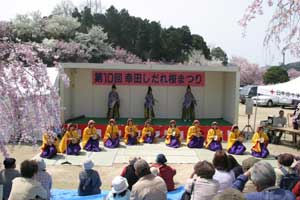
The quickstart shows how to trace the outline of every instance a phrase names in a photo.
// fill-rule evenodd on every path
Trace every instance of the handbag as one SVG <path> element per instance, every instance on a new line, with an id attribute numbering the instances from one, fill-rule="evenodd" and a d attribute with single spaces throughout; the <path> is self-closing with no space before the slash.
<path id="1" fill-rule="evenodd" d="M 187 192 L 186 190 L 183 194 L 182 193 L 181 200 L 191 200 L 191 196 L 194 190 L 194 186 L 195 186 L 196 179 L 194 179 L 192 183 L 191 190 L 191 192 Z"/>

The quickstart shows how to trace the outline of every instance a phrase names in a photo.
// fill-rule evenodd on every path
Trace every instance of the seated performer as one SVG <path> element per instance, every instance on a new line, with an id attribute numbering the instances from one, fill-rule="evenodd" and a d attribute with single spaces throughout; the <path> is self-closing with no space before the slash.
<path id="1" fill-rule="evenodd" d="M 115 148 L 119 146 L 120 141 L 119 134 L 119 130 L 117 124 L 116 126 L 116 121 L 114 119 L 110 119 L 109 122 L 108 126 L 107 126 L 103 140 L 105 148 L 106 147 L 111 148 Z"/>
<path id="2" fill-rule="evenodd" d="M 45 132 L 43 136 L 41 150 L 42 151 L 40 155 L 40 157 L 50 159 L 56 155 L 58 151 L 58 147 L 59 143 L 58 139 L 55 133 L 51 132 Z"/>
<path id="3" fill-rule="evenodd" d="M 127 125 L 125 126 L 124 143 L 128 145 L 133 145 L 137 144 L 138 140 L 138 131 L 137 127 L 133 124 L 133 120 L 132 119 L 128 119 L 127 121 Z"/>
<path id="4" fill-rule="evenodd" d="M 175 120 L 171 120 L 170 123 L 169 127 L 167 131 L 166 139 L 165 140 L 165 144 L 170 147 L 176 148 L 180 147 L 181 144 L 180 131 L 176 126 L 176 122 Z"/>
<path id="5" fill-rule="evenodd" d="M 189 127 L 187 135 L 187 146 L 190 148 L 203 148 L 204 138 L 202 130 L 200 128 L 200 122 L 198 120 L 194 120 L 193 125 L 194 126 Z"/>
<path id="6" fill-rule="evenodd" d="M 148 119 L 145 123 L 145 127 L 142 130 L 142 135 L 139 141 L 141 143 L 149 143 L 149 144 L 153 143 L 155 138 L 155 134 L 154 130 L 151 126 L 151 123 Z"/>
<path id="7" fill-rule="evenodd" d="M 75 125 L 71 123 L 69 123 L 67 127 L 67 130 L 62 138 L 61 143 L 60 141 L 59 149 L 61 153 L 65 153 L 69 155 L 79 155 L 81 148 L 79 144 L 80 142 L 80 138 L 78 134 L 77 130 L 75 130 Z"/>
<path id="8" fill-rule="evenodd" d="M 100 138 L 95 127 L 95 121 L 91 120 L 88 123 L 88 127 L 85 128 L 83 132 L 82 138 L 82 142 L 81 144 L 83 149 L 84 149 L 87 151 L 97 152 L 101 151 L 100 147 L 99 146 L 99 142 Z"/>
<path id="9" fill-rule="evenodd" d="M 206 140 L 206 148 L 210 149 L 212 151 L 222 150 L 222 146 L 221 141 L 222 143 L 222 131 L 218 128 L 218 124 L 217 122 L 213 122 L 212 124 L 212 128 L 208 130 L 208 132 Z"/>
<path id="10" fill-rule="evenodd" d="M 242 144 L 244 140 L 244 137 L 239 130 L 239 127 L 237 125 L 233 125 L 231 131 L 229 135 L 227 146 L 227 149 L 228 153 L 237 155 L 241 155 L 245 152 L 246 148 L 246 147 Z"/>
<path id="11" fill-rule="evenodd" d="M 269 140 L 269 139 L 266 133 L 264 133 L 264 129 L 261 126 L 257 128 L 257 132 L 253 135 L 252 140 L 252 155 L 255 157 L 261 158 L 265 158 L 269 155 L 269 151 L 268 151 L 267 147 Z"/>

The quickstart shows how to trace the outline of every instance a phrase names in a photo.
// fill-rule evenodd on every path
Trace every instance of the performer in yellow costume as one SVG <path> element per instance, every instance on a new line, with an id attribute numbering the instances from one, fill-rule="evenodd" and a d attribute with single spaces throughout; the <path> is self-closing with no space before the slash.
<path id="1" fill-rule="evenodd" d="M 181 143 L 180 132 L 179 128 L 176 127 L 176 122 L 175 120 L 171 120 L 170 123 L 169 127 L 167 131 L 166 139 L 165 140 L 165 144 L 170 147 L 176 148 L 180 147 Z"/>
<path id="2" fill-rule="evenodd" d="M 267 147 L 269 140 L 269 139 L 266 133 L 264 133 L 264 129 L 261 126 L 257 128 L 257 132 L 253 135 L 252 140 L 252 155 L 255 157 L 261 158 L 265 158 L 269 155 L 269 151 L 268 151 Z"/>
<path id="3" fill-rule="evenodd" d="M 61 153 L 65 153 L 69 155 L 79 155 L 81 148 L 79 144 L 80 142 L 80 138 L 78 134 L 77 130 L 75 130 L 75 125 L 71 123 L 69 123 L 66 131 L 60 143 L 59 148 L 59 149 Z"/>
<path id="4" fill-rule="evenodd" d="M 210 149 L 212 151 L 222 150 L 222 143 L 221 145 L 222 139 L 222 131 L 218 128 L 218 124 L 217 122 L 213 122 L 212 124 L 212 128 L 208 130 L 208 132 L 206 140 L 206 148 Z"/>
<path id="5" fill-rule="evenodd" d="M 82 139 L 82 144 L 81 142 L 82 148 L 83 148 L 87 151 L 91 151 L 96 152 L 102 151 L 101 150 L 99 146 L 99 142 L 100 138 L 98 134 L 97 135 L 97 130 L 95 127 L 95 121 L 91 120 L 88 122 L 88 126 L 84 129 Z"/>
<path id="6" fill-rule="evenodd" d="M 116 121 L 114 119 L 110 119 L 109 122 L 108 126 L 107 126 L 103 140 L 104 142 L 104 146 L 108 147 L 109 148 L 115 148 L 119 146 L 120 141 L 119 134 L 119 130 L 117 124 L 116 126 Z"/>
<path id="7" fill-rule="evenodd" d="M 230 132 L 227 145 L 227 149 L 228 153 L 237 155 L 241 155 L 245 152 L 246 148 L 242 143 L 243 143 L 244 139 L 244 137 L 239 130 L 239 127 L 237 125 L 233 125 Z"/>
<path id="8" fill-rule="evenodd" d="M 142 130 L 142 135 L 139 141 L 141 143 L 149 143 L 149 144 L 153 143 L 155 138 L 155 134 L 154 130 L 151 126 L 151 122 L 147 120 L 145 123 L 145 127 Z"/>
<path id="9" fill-rule="evenodd" d="M 204 138 L 202 130 L 200 128 L 200 122 L 198 120 L 194 120 L 194 121 L 191 127 L 189 127 L 187 135 L 187 146 L 190 148 L 203 148 Z"/>
<path id="10" fill-rule="evenodd" d="M 58 150 L 59 142 L 57 137 L 55 133 L 51 132 L 47 132 L 43 134 L 41 150 L 42 151 L 40 155 L 40 157 L 50 159 L 54 157 L 58 152 Z"/>
<path id="11" fill-rule="evenodd" d="M 128 119 L 127 122 L 127 126 L 126 124 L 125 129 L 124 140 L 125 144 L 129 145 L 133 145 L 137 144 L 138 140 L 138 130 L 136 126 L 134 124 L 132 119 Z"/>

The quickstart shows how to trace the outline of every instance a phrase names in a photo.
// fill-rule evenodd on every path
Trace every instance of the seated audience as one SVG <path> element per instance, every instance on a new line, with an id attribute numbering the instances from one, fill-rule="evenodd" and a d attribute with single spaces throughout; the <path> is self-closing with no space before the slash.
<path id="1" fill-rule="evenodd" d="M 93 152 L 97 152 L 101 151 L 100 146 L 99 148 L 99 143 L 100 137 L 97 132 L 97 130 L 95 127 L 95 121 L 91 120 L 88 122 L 88 126 L 84 129 L 82 136 L 82 140 L 81 145 L 84 150 Z"/>
<path id="2" fill-rule="evenodd" d="M 300 179 L 294 187 L 292 191 L 296 197 L 297 200 L 300 200 Z M 298 176 L 300 177 L 300 162 L 298 162 L 295 166 L 295 168 L 294 168 Z"/>
<path id="3" fill-rule="evenodd" d="M 243 174 L 243 170 L 242 167 L 232 155 L 228 155 L 227 158 L 228 156 L 228 171 L 230 171 L 234 176 L 234 178 L 236 178 L 240 175 Z"/>
<path id="4" fill-rule="evenodd" d="M 61 153 L 65 153 L 69 155 L 79 155 L 81 149 L 80 144 L 80 137 L 78 133 L 74 124 L 70 123 L 69 122 L 67 129 L 67 130 L 61 140 L 59 147 Z"/>
<path id="5" fill-rule="evenodd" d="M 46 171 L 46 164 L 43 159 L 38 159 L 36 161 L 38 165 L 38 171 L 35 177 L 35 180 L 39 182 L 40 182 L 43 187 L 47 192 L 47 200 L 49 200 L 51 196 L 51 193 L 50 193 L 52 186 L 52 178 L 50 174 Z"/>
<path id="6" fill-rule="evenodd" d="M 144 160 L 142 159 L 138 159 L 134 165 L 134 167 L 136 171 L 136 173 L 139 178 L 139 180 L 133 185 L 131 193 L 131 200 L 166 200 L 167 198 L 167 189 L 166 185 L 164 181 L 161 177 L 157 176 L 155 176 L 151 173 L 149 164 Z"/>
<path id="7" fill-rule="evenodd" d="M 141 143 L 146 143 L 150 144 L 154 142 L 155 137 L 155 133 L 153 128 L 151 127 L 151 123 L 148 119 L 145 123 L 145 127 L 142 130 L 142 134 L 139 141 Z"/>
<path id="8" fill-rule="evenodd" d="M 36 161 L 30 160 L 26 160 L 21 163 L 20 171 L 21 173 L 21 177 L 16 177 L 13 181 L 12 187 L 10 195 L 8 199 L 11 200 L 23 200 L 42 199 L 47 199 L 47 192 L 43 187 L 40 182 L 36 181 L 34 178 L 38 171 L 38 165 Z"/>
<path id="9" fill-rule="evenodd" d="M 239 127 L 237 125 L 233 125 L 230 132 L 227 145 L 227 149 L 228 153 L 237 155 L 241 155 L 245 152 L 246 148 L 243 144 L 244 138 L 244 137 L 239 130 Z"/>
<path id="10" fill-rule="evenodd" d="M 42 151 L 40 155 L 40 157 L 44 158 L 49 159 L 53 158 L 58 153 L 59 141 L 55 133 L 54 132 L 50 133 L 51 132 L 47 132 L 43 134 L 41 150 Z"/>
<path id="11" fill-rule="evenodd" d="M 79 174 L 79 182 L 80 180 L 78 191 L 78 195 L 81 196 L 93 195 L 100 194 L 101 192 L 100 188 L 102 184 L 100 177 L 97 171 L 93 170 L 94 164 L 91 159 L 88 159 L 84 161 L 83 166 L 84 170 Z"/>
<path id="12" fill-rule="evenodd" d="M 150 170 L 153 175 L 158 176 L 159 174 L 159 169 L 155 167 L 151 167 Z"/>
<path id="13" fill-rule="evenodd" d="M 203 148 L 204 138 L 202 130 L 200 128 L 200 122 L 198 120 L 194 120 L 193 124 L 189 128 L 187 134 L 187 140 L 186 142 L 188 147 L 191 148 Z"/>
<path id="14" fill-rule="evenodd" d="M 119 131 L 118 127 L 115 120 L 114 119 L 110 119 L 105 132 L 104 139 L 103 137 L 104 146 L 110 148 L 116 148 L 118 147 L 120 142 Z"/>
<path id="15" fill-rule="evenodd" d="M 266 158 L 269 154 L 269 150 L 268 152 L 267 146 L 269 142 L 269 139 L 267 135 L 264 131 L 264 128 L 261 126 L 260 125 L 257 129 L 257 132 L 253 135 L 252 140 L 252 149 L 251 147 L 252 155 L 255 157 L 262 158 Z"/>
<path id="16" fill-rule="evenodd" d="M 206 148 L 212 151 L 222 150 L 222 143 L 221 145 L 222 139 L 222 132 L 218 127 L 218 123 L 213 121 L 211 129 L 208 130 L 206 141 Z"/>
<path id="17" fill-rule="evenodd" d="M 105 199 L 106 200 L 130 200 L 130 190 L 128 190 L 128 184 L 127 179 L 121 176 L 118 176 L 114 178 L 112 182 L 112 186 L 111 190 Z"/>
<path id="18" fill-rule="evenodd" d="M 156 163 L 151 165 L 151 167 L 155 167 L 158 168 L 159 174 L 158 174 L 165 182 L 167 186 L 168 191 L 171 191 L 175 189 L 175 184 L 173 178 L 176 174 L 176 169 L 174 169 L 166 164 L 167 162 L 167 160 L 164 154 L 158 154 L 156 158 Z"/>
<path id="19" fill-rule="evenodd" d="M 245 194 L 246 199 L 249 200 L 294 200 L 296 199 L 294 195 L 291 191 L 285 190 L 275 186 L 276 182 L 276 176 L 275 172 L 273 168 L 268 162 L 264 161 L 260 161 L 256 163 L 255 163 L 253 167 L 242 175 L 239 176 L 235 181 L 233 185 L 234 188 L 239 189 L 242 191 L 246 182 L 247 182 L 250 177 L 256 188 L 257 192 L 254 192 Z"/>
<path id="20" fill-rule="evenodd" d="M 246 199 L 243 194 L 239 191 L 235 189 L 231 188 L 224 190 L 223 192 L 216 195 L 212 200 L 246 200 Z"/>
<path id="21" fill-rule="evenodd" d="M 200 161 L 194 165 L 194 171 L 190 178 L 189 178 L 185 187 L 185 191 L 190 194 L 191 194 L 191 199 L 196 200 L 206 200 L 211 199 L 216 195 L 218 191 L 220 186 L 218 182 L 219 181 L 213 180 L 213 175 L 215 174 L 215 170 L 212 164 L 206 161 Z"/>
<path id="22" fill-rule="evenodd" d="M 286 153 L 279 155 L 277 158 L 278 164 L 278 168 L 275 168 L 276 178 L 276 185 L 281 188 L 283 189 L 287 189 L 292 190 L 292 189 L 295 185 L 299 179 L 299 178 L 293 168 L 291 167 L 294 161 L 294 157 L 293 155 L 288 153 Z M 292 181 L 295 180 L 297 181 Z"/>
<path id="23" fill-rule="evenodd" d="M 16 168 L 16 160 L 13 158 L 5 158 L 4 162 L 3 160 L 4 169 L 0 171 L 0 185 L 3 185 L 3 200 L 7 200 L 9 196 L 12 186 L 12 182 L 16 177 L 20 177 L 21 176 L 18 170 L 14 169 Z"/>
<path id="24" fill-rule="evenodd" d="M 285 127 L 287 123 L 287 119 L 284 115 L 284 111 L 282 110 L 279 111 L 279 116 L 274 118 L 273 121 L 273 127 Z M 270 142 L 271 143 L 276 144 L 280 144 L 280 140 L 283 134 L 283 131 L 274 131 L 270 130 L 272 131 L 268 131 L 267 135 L 268 135 Z M 277 137 L 277 132 L 279 132 L 279 134 Z"/>
<path id="25" fill-rule="evenodd" d="M 126 124 L 124 131 L 125 129 L 124 139 L 124 143 L 128 145 L 134 145 L 138 143 L 138 131 L 137 127 L 133 124 L 133 120 L 132 119 L 128 119 L 127 122 L 127 126 Z"/>
<path id="26" fill-rule="evenodd" d="M 213 177 L 213 179 L 219 182 L 220 186 L 218 192 L 221 192 L 226 189 L 231 187 L 234 180 L 235 179 L 233 174 L 228 171 L 228 158 L 226 153 L 222 150 L 218 150 L 215 154 L 213 160 L 213 164 L 215 168 L 215 173 Z"/>
<path id="27" fill-rule="evenodd" d="M 250 157 L 246 159 L 242 162 L 243 173 L 247 172 L 255 163 L 259 162 L 259 159 L 252 157 Z M 252 181 L 253 180 L 248 180 L 244 187 L 245 188 L 241 191 L 244 193 L 256 192 L 256 188 Z"/>
<path id="28" fill-rule="evenodd" d="M 135 162 L 139 159 L 135 157 L 129 160 L 129 164 L 123 168 L 122 173 L 121 171 L 121 176 L 127 179 L 129 185 L 128 188 L 131 192 L 131 190 L 133 185 L 137 182 L 139 178 L 137 176 L 135 172 L 134 166 Z"/>
<path id="29" fill-rule="evenodd" d="M 176 148 L 180 147 L 181 144 L 180 131 L 178 127 L 177 129 L 176 122 L 175 120 L 171 120 L 170 123 L 169 127 L 167 131 L 166 139 L 165 140 L 165 144 L 170 147 Z"/>

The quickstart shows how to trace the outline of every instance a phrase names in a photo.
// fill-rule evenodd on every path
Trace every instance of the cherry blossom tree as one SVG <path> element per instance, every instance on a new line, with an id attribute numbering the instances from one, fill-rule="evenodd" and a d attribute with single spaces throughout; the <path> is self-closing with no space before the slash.
<path id="1" fill-rule="evenodd" d="M 288 70 L 288 75 L 290 79 L 294 79 L 300 77 L 300 71 L 295 70 L 297 69 L 292 68 Z"/>
<path id="2" fill-rule="evenodd" d="M 142 63 L 142 60 L 137 56 L 127 51 L 126 50 L 119 47 L 117 47 L 114 49 L 113 58 L 106 60 L 105 63 L 117 63 L 134 64 L 138 64 Z"/>

